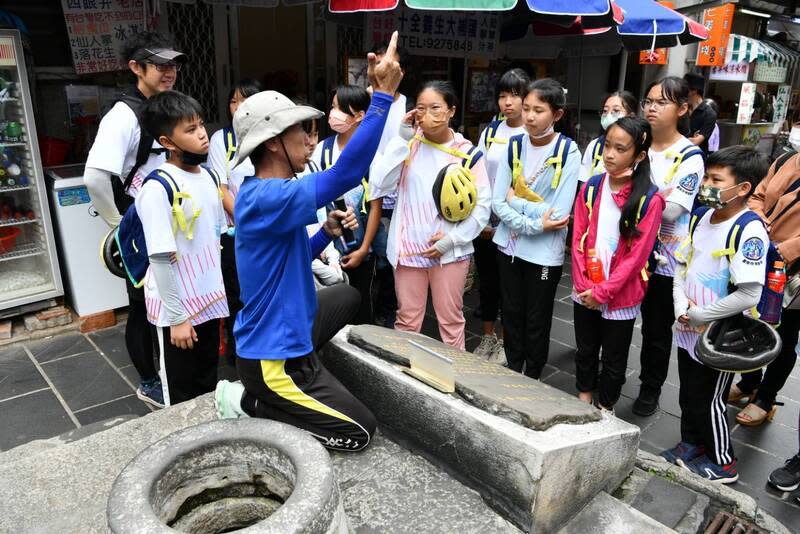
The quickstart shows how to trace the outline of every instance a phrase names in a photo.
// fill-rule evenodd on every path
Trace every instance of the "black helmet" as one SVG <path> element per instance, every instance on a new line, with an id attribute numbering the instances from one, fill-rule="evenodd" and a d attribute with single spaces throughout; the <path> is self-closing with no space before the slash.
<path id="1" fill-rule="evenodd" d="M 100 256 L 103 263 L 110 273 L 121 278 L 127 278 L 127 274 L 120 252 L 116 238 L 118 227 L 114 227 L 101 242 Z"/>
<path id="2" fill-rule="evenodd" d="M 743 372 L 759 369 L 771 363 L 778 355 L 782 347 L 782 342 L 777 332 L 768 323 L 739 314 L 738 315 L 712 322 L 697 341 L 695 348 L 695 353 L 700 362 L 711 368 L 728 372 Z"/>

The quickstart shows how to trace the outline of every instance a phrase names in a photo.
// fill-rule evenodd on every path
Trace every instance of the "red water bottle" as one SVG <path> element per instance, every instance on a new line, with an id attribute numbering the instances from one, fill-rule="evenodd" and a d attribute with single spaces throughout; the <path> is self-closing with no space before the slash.
<path id="1" fill-rule="evenodd" d="M 784 293 L 784 289 L 787 279 L 784 269 L 784 262 L 780 261 L 775 261 L 773 270 L 767 274 L 767 286 L 763 292 L 760 313 L 760 319 L 771 324 L 780 324 Z"/>
<path id="2" fill-rule="evenodd" d="M 587 258 L 586 259 L 586 269 L 589 279 L 596 284 L 603 282 L 605 278 L 603 267 L 602 263 L 596 254 L 596 249 L 589 249 Z"/>

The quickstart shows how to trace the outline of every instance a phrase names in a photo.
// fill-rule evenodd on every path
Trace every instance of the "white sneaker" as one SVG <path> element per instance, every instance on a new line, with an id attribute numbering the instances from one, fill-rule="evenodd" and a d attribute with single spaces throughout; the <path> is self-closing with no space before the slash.
<path id="1" fill-rule="evenodd" d="M 241 400 L 245 390 L 244 386 L 239 382 L 231 382 L 227 380 L 220 380 L 216 386 L 214 400 L 218 418 L 221 419 L 229 419 L 245 417 L 249 417 L 241 407 Z"/>
<path id="2" fill-rule="evenodd" d="M 498 340 L 495 335 L 483 335 L 479 346 L 472 352 L 477 356 L 488 358 L 497 344 Z"/>
<path id="3" fill-rule="evenodd" d="M 488 361 L 494 363 L 500 364 L 506 366 L 507 366 L 507 362 L 506 355 L 504 349 L 504 342 L 502 338 L 497 340 L 497 341 L 491 352 L 488 356 Z"/>

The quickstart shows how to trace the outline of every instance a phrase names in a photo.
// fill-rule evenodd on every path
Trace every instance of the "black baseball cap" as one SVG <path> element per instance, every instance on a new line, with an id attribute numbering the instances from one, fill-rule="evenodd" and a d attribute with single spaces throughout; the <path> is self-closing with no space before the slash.
<path id="1" fill-rule="evenodd" d="M 172 62 L 183 63 L 189 59 L 184 53 L 168 48 L 142 48 L 135 53 L 133 59 L 137 61 L 145 61 L 157 64 L 164 64 Z"/>

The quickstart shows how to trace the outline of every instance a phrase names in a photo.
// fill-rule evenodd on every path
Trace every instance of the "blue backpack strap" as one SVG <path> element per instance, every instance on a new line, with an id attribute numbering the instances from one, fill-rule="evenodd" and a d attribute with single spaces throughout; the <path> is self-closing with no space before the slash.
<path id="1" fill-rule="evenodd" d="M 599 164 L 602 162 L 602 156 L 606 139 L 606 135 L 601 135 L 597 139 L 593 149 L 591 162 L 590 167 L 592 173 L 596 172 Z"/>
<path id="2" fill-rule="evenodd" d="M 691 214 L 689 228 L 689 238 L 691 239 L 696 228 L 698 222 L 711 208 L 704 206 L 700 206 L 694 210 Z"/>
<path id="3" fill-rule="evenodd" d="M 226 154 L 227 161 L 232 161 L 234 156 L 236 152 L 237 146 L 235 133 L 232 126 L 225 126 L 222 131 L 223 139 L 223 143 Z"/>
<path id="4" fill-rule="evenodd" d="M 518 161 L 521 154 L 521 150 L 523 138 L 525 134 L 519 134 L 512 137 L 509 141 L 508 154 L 507 152 L 508 163 L 513 173 L 515 157 Z"/>
<path id="5" fill-rule="evenodd" d="M 467 157 L 462 160 L 462 165 L 466 168 L 472 169 L 481 158 L 483 156 L 483 152 L 476 146 L 472 146 L 466 151 Z"/>
<path id="6" fill-rule="evenodd" d="M 484 142 L 487 152 L 495 140 L 495 136 L 500 125 L 502 124 L 503 120 L 493 120 L 487 127 Z"/>
<path id="7" fill-rule="evenodd" d="M 647 192 L 645 194 L 640 201 L 636 219 L 637 225 L 646 214 L 650 203 L 653 197 L 658 193 L 659 189 L 655 185 L 651 185 Z"/>
<path id="8" fill-rule="evenodd" d="M 570 138 L 562 134 L 558 134 L 558 138 L 555 144 L 553 155 L 544 163 L 546 164 L 555 166 L 555 171 L 553 179 L 551 183 L 551 188 L 556 189 L 559 185 L 564 165 L 568 156 L 572 141 Z"/>
<path id="9" fill-rule="evenodd" d="M 172 205 L 174 201 L 174 193 L 180 192 L 177 182 L 174 179 L 169 173 L 160 169 L 153 170 L 143 181 L 142 186 L 148 181 L 153 180 L 159 182 L 164 188 L 167 194 L 169 204 Z M 178 203 L 182 203 L 182 200 L 179 196 Z"/>
<path id="10" fill-rule="evenodd" d="M 731 227 L 726 238 L 726 248 L 712 253 L 716 256 L 727 255 L 731 260 L 738 250 L 745 227 L 752 222 L 757 221 L 763 225 L 763 220 L 753 211 L 747 210 L 739 216 Z"/>
<path id="11" fill-rule="evenodd" d="M 322 154 L 321 163 L 321 170 L 323 171 L 329 169 L 333 164 L 333 152 L 335 139 L 336 135 L 326 138 L 323 142 Z"/>
<path id="12" fill-rule="evenodd" d="M 593 209 L 597 201 L 599 189 L 601 185 L 604 173 L 600 173 L 591 177 L 586 183 L 583 194 L 583 200 L 587 208 L 590 220 L 591 220 Z M 578 250 L 582 253 L 584 250 L 584 244 L 589 232 L 590 223 L 581 237 Z"/>

